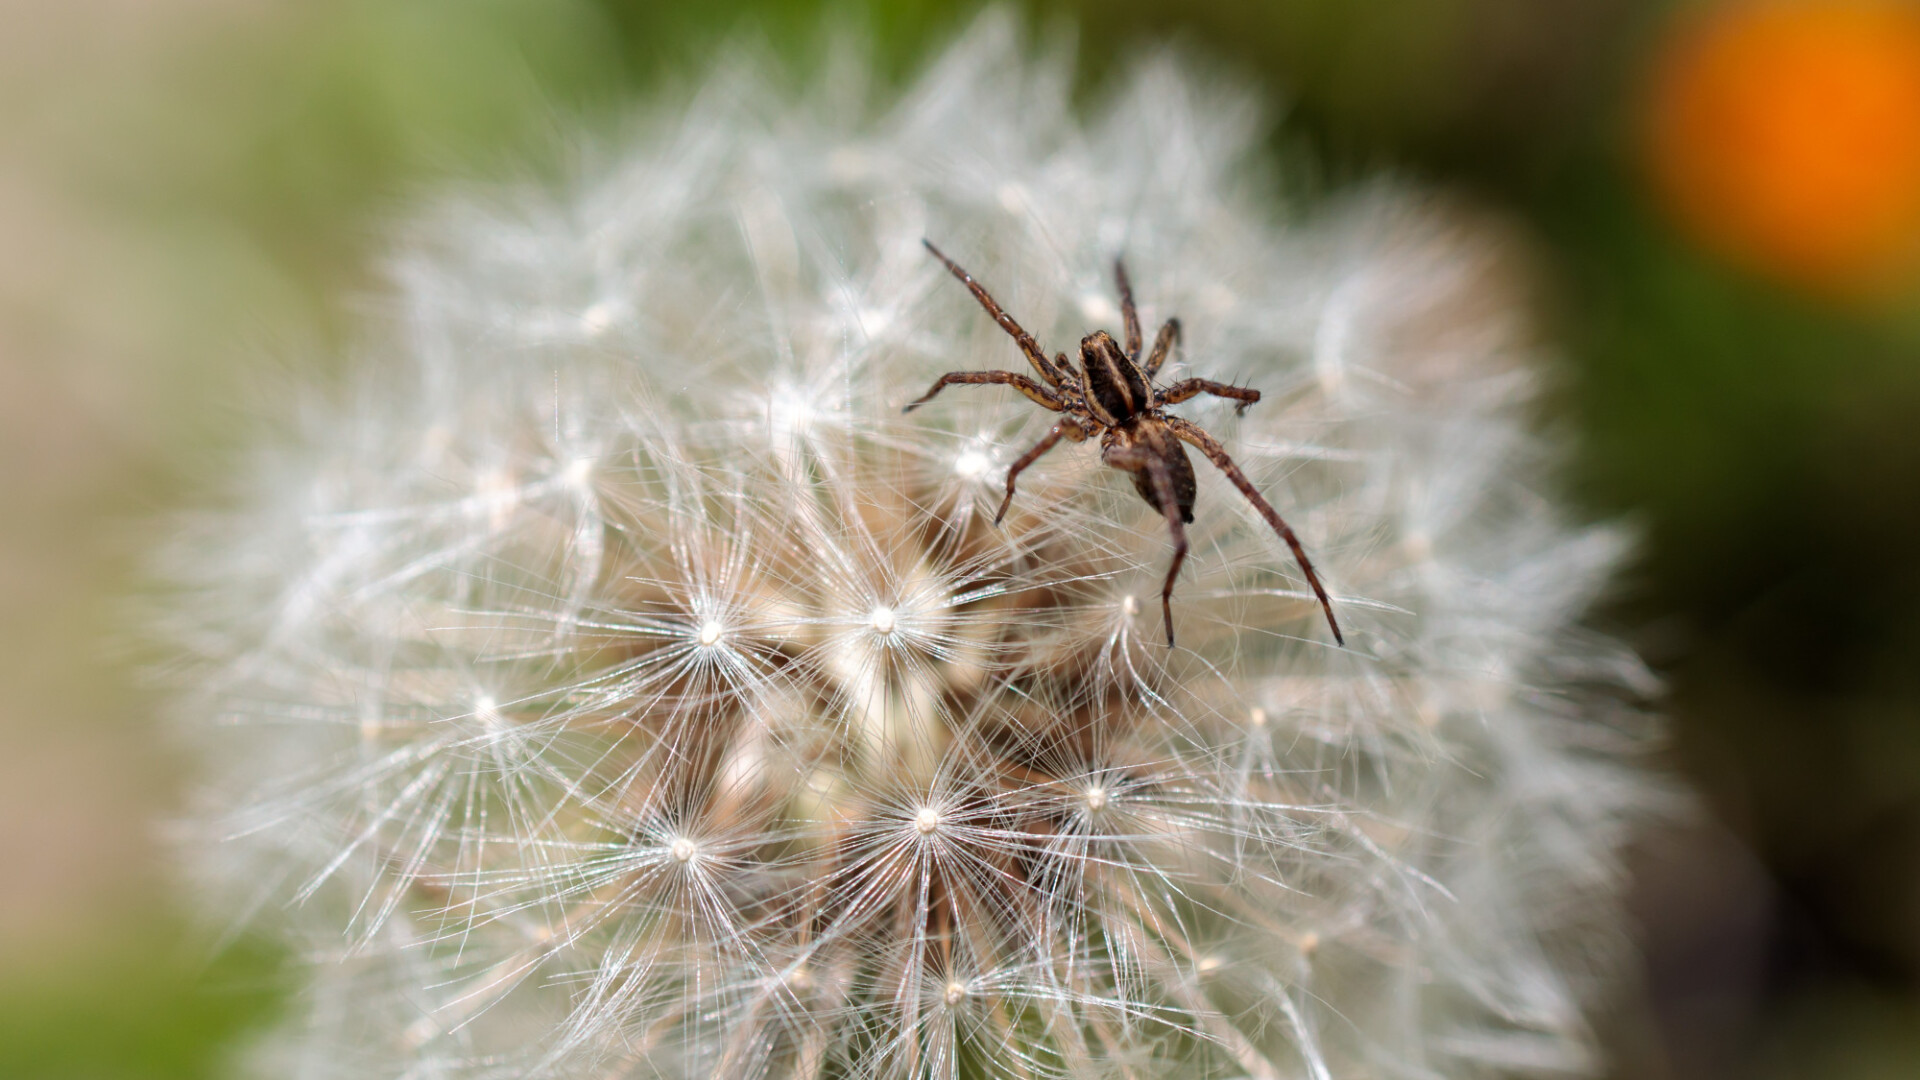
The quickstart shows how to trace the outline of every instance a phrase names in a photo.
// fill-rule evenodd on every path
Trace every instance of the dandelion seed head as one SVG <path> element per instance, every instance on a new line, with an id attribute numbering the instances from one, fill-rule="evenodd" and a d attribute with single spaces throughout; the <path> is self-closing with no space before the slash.
<path id="1" fill-rule="evenodd" d="M 301 957 L 302 999 L 260 1075 L 852 1078 L 1488 1075 L 1592 1069 L 1585 1009 L 1624 946 L 1615 904 L 1619 845 L 1665 798 L 1638 760 L 1657 739 L 1638 660 L 1577 622 L 1627 547 L 1619 530 L 1578 526 L 1551 497 L 1555 447 L 1529 427 L 1543 370 L 1495 236 L 1427 197 L 1376 186 L 1299 217 L 1272 213 L 1253 100 L 1159 56 L 1127 64 L 1105 103 L 1078 110 L 1065 56 L 1030 57 L 1007 12 L 988 13 L 903 94 L 856 103 L 857 49 L 811 94 L 790 94 L 743 53 L 565 189 L 450 197 L 394 241 L 391 320 L 362 327 L 367 363 L 343 401 L 290 400 L 286 437 L 239 468 L 229 508 L 185 522 L 168 570 L 181 596 L 166 629 L 192 661 L 180 702 L 206 777 L 198 863 L 213 897 L 288 936 Z M 954 386 L 911 416 L 900 411 L 944 371 L 1022 367 L 1012 341 L 920 246 L 926 237 L 956 256 L 1051 353 L 1119 320 L 1107 275 L 1124 253 L 1148 334 L 1178 315 L 1186 335 L 1174 365 L 1268 391 L 1245 416 L 1190 402 L 1301 537 L 1335 595 L 1349 647 L 1337 650 L 1284 544 L 1203 461 L 1189 557 L 1172 596 L 1180 648 L 1157 634 L 1167 528 L 1091 445 L 1063 445 L 1028 469 L 1002 522 L 995 476 L 1052 421 L 1006 388 Z"/>
<path id="2" fill-rule="evenodd" d="M 1120 312 L 1116 303 L 1102 293 L 1084 293 L 1078 299 L 1078 308 L 1081 315 L 1090 325 L 1107 326 L 1117 325 L 1120 318 Z"/>
<path id="3" fill-rule="evenodd" d="M 567 467 L 564 474 L 564 482 L 567 486 L 584 491 L 590 488 L 596 462 L 592 457 L 583 457 L 574 460 Z"/>
<path id="4" fill-rule="evenodd" d="M 923 836 L 930 836 L 939 830 L 942 822 L 942 815 L 937 808 L 929 806 L 922 806 L 914 814 L 913 822 L 915 830 Z"/>
<path id="5" fill-rule="evenodd" d="M 580 313 L 580 329 L 589 336 L 598 336 L 611 328 L 619 317 L 623 306 L 619 300 L 612 298 L 603 298 L 592 303 Z"/>
<path id="6" fill-rule="evenodd" d="M 812 403 L 801 396 L 799 391 L 789 388 L 775 390 L 770 403 L 771 430 L 777 443 L 805 437 L 810 433 L 818 414 Z"/>
<path id="7" fill-rule="evenodd" d="M 475 697 L 473 703 L 473 715 L 485 729 L 498 730 L 504 723 L 497 700 L 491 695 L 483 693 Z"/>
<path id="8" fill-rule="evenodd" d="M 866 307 L 858 310 L 855 314 L 855 322 L 858 330 L 863 334 L 873 338 L 884 338 L 894 327 L 894 313 L 888 309 L 875 307 Z"/>
<path id="9" fill-rule="evenodd" d="M 970 479 L 979 477 L 985 473 L 991 464 L 991 459 L 984 453 L 976 449 L 968 449 L 963 451 L 954 459 L 953 472 L 960 477 Z"/>

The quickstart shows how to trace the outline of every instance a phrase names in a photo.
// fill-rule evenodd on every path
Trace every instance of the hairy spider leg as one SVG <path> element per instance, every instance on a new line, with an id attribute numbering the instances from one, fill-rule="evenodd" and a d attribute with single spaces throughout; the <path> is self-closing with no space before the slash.
<path id="1" fill-rule="evenodd" d="M 1053 425 L 1042 439 L 1011 465 L 1007 475 L 1005 496 L 993 520 L 996 527 L 1001 523 L 1015 493 L 1016 477 L 1057 444 L 1063 436 L 1073 442 L 1083 441 L 1087 436 L 1086 430 L 1074 419 L 1066 418 Z"/>
<path id="2" fill-rule="evenodd" d="M 1159 404 L 1164 405 L 1178 404 L 1204 393 L 1237 401 L 1235 409 L 1236 415 L 1242 415 L 1247 407 L 1261 400 L 1261 391 L 1249 388 L 1241 388 L 1201 378 L 1192 378 L 1169 386 L 1158 393 Z"/>
<path id="3" fill-rule="evenodd" d="M 1064 352 L 1055 352 L 1054 357 L 1054 367 L 1060 368 L 1060 389 L 1065 390 L 1083 390 L 1078 376 L 1073 374 L 1073 363 Z"/>
<path id="4" fill-rule="evenodd" d="M 1155 342 L 1144 366 L 1144 371 L 1149 380 L 1155 376 L 1169 355 L 1171 350 L 1180 343 L 1182 327 L 1178 317 L 1168 319 L 1159 330 Z"/>
<path id="5" fill-rule="evenodd" d="M 1120 297 L 1125 336 L 1125 349 L 1129 358 L 1138 363 L 1143 340 L 1141 326 L 1128 276 L 1121 258 L 1115 257 L 1114 270 L 1117 290 Z"/>
<path id="6" fill-rule="evenodd" d="M 1074 374 L 1074 368 L 1066 353 L 1063 351 L 1056 354 L 1055 361 L 1062 374 L 1061 396 L 1067 400 L 1071 407 L 1075 401 L 1085 398 L 1085 388 L 1080 378 Z"/>
<path id="7" fill-rule="evenodd" d="M 1331 601 L 1303 547 L 1289 526 L 1260 494 L 1218 441 L 1205 431 L 1192 423 L 1176 416 L 1167 416 L 1166 421 L 1178 438 L 1200 450 L 1240 491 L 1288 546 L 1322 607 L 1337 644 L 1344 646 L 1344 638 L 1333 612 Z"/>
<path id="8" fill-rule="evenodd" d="M 1168 647 L 1173 648 L 1175 642 L 1170 603 L 1171 594 L 1178 574 L 1188 553 L 1188 543 L 1169 467 L 1159 455 L 1138 447 L 1111 447 L 1102 456 L 1110 466 L 1133 472 L 1145 472 L 1149 478 L 1172 535 L 1174 549 L 1162 593 L 1163 615 Z"/>
<path id="9" fill-rule="evenodd" d="M 949 384 L 968 384 L 1011 385 L 1037 403 L 1054 412 L 1064 412 L 1068 406 L 1046 387 L 1027 376 L 1012 372 L 994 370 L 977 372 L 950 372 L 941 376 L 923 396 L 903 407 L 903 412 L 910 412 L 930 400 Z"/>
<path id="10" fill-rule="evenodd" d="M 1062 385 L 1062 372 L 1055 370 L 1036 340 L 1013 319 L 969 273 L 946 256 L 929 240 L 923 239 L 923 246 L 967 287 L 981 305 L 1003 330 L 1013 337 L 1021 351 L 1040 375 L 1049 383 L 1055 386 Z"/>

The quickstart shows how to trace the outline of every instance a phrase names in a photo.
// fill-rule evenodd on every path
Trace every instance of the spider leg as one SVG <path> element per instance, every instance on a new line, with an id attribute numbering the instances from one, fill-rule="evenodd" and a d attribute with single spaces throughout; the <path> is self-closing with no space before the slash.
<path id="1" fill-rule="evenodd" d="M 1062 373 L 1055 369 L 1033 337 L 1014 320 L 969 273 L 951 260 L 928 240 L 923 239 L 923 244 L 932 255 L 946 266 L 949 271 L 967 287 L 981 305 L 1003 330 L 1013 337 L 1022 352 L 1037 372 L 1051 385 L 1058 386 L 1062 383 Z"/>
<path id="2" fill-rule="evenodd" d="M 1128 276 L 1121 258 L 1115 257 L 1114 270 L 1117 289 L 1121 302 L 1125 336 L 1125 350 L 1129 358 L 1138 363 L 1143 340 L 1141 327 Z"/>
<path id="3" fill-rule="evenodd" d="M 1344 646 L 1344 639 L 1332 609 L 1331 601 L 1303 547 L 1291 529 L 1255 488 L 1243 472 L 1214 437 L 1189 421 L 1169 415 L 1166 421 L 1177 437 L 1200 450 L 1240 491 L 1288 546 L 1322 607 L 1337 644 Z"/>
<path id="4" fill-rule="evenodd" d="M 1127 471 L 1147 473 L 1170 530 L 1174 549 L 1162 594 L 1163 616 L 1169 650 L 1175 645 L 1170 600 L 1177 576 L 1188 553 L 1189 546 L 1169 467 L 1160 456 L 1136 447 L 1110 449 L 1102 456 L 1107 464 Z"/>
<path id="5" fill-rule="evenodd" d="M 1261 392 L 1255 389 L 1237 387 L 1205 379 L 1195 378 L 1173 384 L 1157 393 L 1160 405 L 1170 405 L 1183 402 L 1203 393 L 1238 401 L 1235 409 L 1236 415 L 1244 414 L 1246 407 L 1261 400 Z"/>
<path id="6" fill-rule="evenodd" d="M 931 399 L 948 385 L 967 384 L 1011 385 L 1040 405 L 1054 412 L 1064 412 L 1067 406 L 1045 386 L 1026 376 L 1012 372 L 995 370 L 976 372 L 950 372 L 942 375 L 924 395 L 903 407 L 903 412 L 910 412 Z"/>
<path id="7" fill-rule="evenodd" d="M 1056 445 L 1061 438 L 1065 437 L 1074 442 L 1079 442 L 1087 438 L 1087 431 L 1073 418 L 1066 418 L 1053 425 L 1042 439 L 1011 465 L 1007 475 L 1005 496 L 993 520 L 996 527 L 1001 523 L 1015 493 L 1015 483 L 1018 475 Z"/>
<path id="8" fill-rule="evenodd" d="M 1144 372 L 1149 379 L 1155 376 L 1169 355 L 1172 349 L 1178 345 L 1181 339 L 1181 324 L 1177 318 L 1169 318 L 1162 326 L 1156 337 L 1152 350 L 1144 366 Z"/>

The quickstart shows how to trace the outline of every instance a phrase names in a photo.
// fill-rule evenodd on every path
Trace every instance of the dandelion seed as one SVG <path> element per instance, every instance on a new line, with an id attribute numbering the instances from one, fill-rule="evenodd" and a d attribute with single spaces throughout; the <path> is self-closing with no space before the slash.
<path id="1" fill-rule="evenodd" d="M 590 490 L 592 478 L 596 462 L 593 458 L 585 457 L 574 460 L 567 468 L 564 475 L 564 481 L 567 486 L 579 490 Z"/>
<path id="2" fill-rule="evenodd" d="M 610 329 L 618 317 L 622 306 L 618 300 L 609 298 L 596 301 L 585 309 L 580 316 L 580 326 L 582 331 L 590 336 L 597 336 Z"/>
<path id="3" fill-rule="evenodd" d="M 1101 326 L 1111 326 L 1118 325 L 1120 318 L 1120 311 L 1110 299 L 1099 293 L 1086 293 L 1079 297 L 1077 306 L 1081 315 L 1090 325 Z"/>
<path id="4" fill-rule="evenodd" d="M 496 699 L 490 695 L 483 694 L 475 698 L 473 715 L 478 719 L 483 727 L 490 731 L 496 731 L 502 728 L 504 724 Z"/>
<path id="5" fill-rule="evenodd" d="M 918 833 L 924 836 L 930 836 L 939 830 L 942 822 L 941 812 L 932 807 L 921 807 L 914 816 L 914 826 Z"/>

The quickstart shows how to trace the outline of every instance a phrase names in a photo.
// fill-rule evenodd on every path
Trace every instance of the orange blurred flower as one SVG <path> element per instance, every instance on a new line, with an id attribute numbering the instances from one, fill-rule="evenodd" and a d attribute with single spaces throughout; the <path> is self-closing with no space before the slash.
<path id="1" fill-rule="evenodd" d="M 1920 6 L 1896 0 L 1763 0 L 1723 4 L 1680 26 L 1656 67 L 1651 87 L 1647 150 L 1656 181 L 1676 215 L 1703 242 L 1738 261 L 1824 292 L 1858 294 L 1882 291 L 1911 267 L 1920 248 Z"/>

